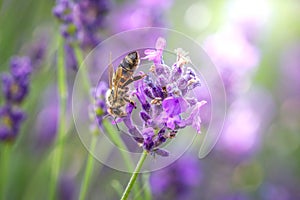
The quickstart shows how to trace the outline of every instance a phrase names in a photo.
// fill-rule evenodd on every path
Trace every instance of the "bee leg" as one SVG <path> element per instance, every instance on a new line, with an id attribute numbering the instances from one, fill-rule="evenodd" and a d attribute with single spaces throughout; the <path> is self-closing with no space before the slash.
<path id="1" fill-rule="evenodd" d="M 142 74 L 144 75 L 140 75 L 132 77 L 126 81 L 123 85 L 123 87 L 125 87 L 129 85 L 131 83 L 140 79 L 145 78 L 143 77 L 147 76 L 147 74 Z"/>
<path id="2" fill-rule="evenodd" d="M 131 100 L 130 101 L 129 103 L 134 106 L 135 110 L 137 108 L 135 102 Z"/>
<path id="3" fill-rule="evenodd" d="M 132 104 L 130 105 L 134 106 L 135 110 L 137 108 L 135 102 L 129 99 L 129 96 L 128 95 L 124 97 L 124 101 L 127 101 L 125 102 Z"/>

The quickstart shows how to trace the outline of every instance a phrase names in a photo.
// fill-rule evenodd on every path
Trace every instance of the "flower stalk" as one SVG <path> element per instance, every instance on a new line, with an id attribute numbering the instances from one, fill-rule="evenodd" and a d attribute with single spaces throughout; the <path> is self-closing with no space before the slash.
<path id="1" fill-rule="evenodd" d="M 58 81 L 59 103 L 59 125 L 57 137 L 56 144 L 53 154 L 53 160 L 52 171 L 51 176 L 52 176 L 51 180 L 52 180 L 50 187 L 50 193 L 49 198 L 51 199 L 55 199 L 58 179 L 62 157 L 64 136 L 66 132 L 66 111 L 67 95 L 68 97 L 67 90 L 66 73 L 64 63 L 64 59 L 63 42 L 62 38 L 60 38 L 58 54 L 57 67 L 58 77 L 57 81 Z"/>
<path id="2" fill-rule="evenodd" d="M 91 152 L 88 155 L 87 163 L 84 174 L 83 181 L 81 186 L 79 200 L 83 200 L 86 199 L 86 194 L 88 190 L 91 180 L 91 176 L 93 171 L 94 165 L 94 158 Z M 96 147 L 97 141 L 97 136 L 95 135 L 94 134 L 91 140 L 90 149 L 91 150 L 89 151 L 94 152 Z"/>
<path id="3" fill-rule="evenodd" d="M 94 166 L 94 159 L 93 154 L 96 148 L 97 141 L 99 132 L 98 130 L 94 130 L 92 136 L 90 147 L 90 151 L 88 154 L 87 162 L 84 173 L 79 196 L 79 200 L 81 200 L 86 199 L 86 195 L 91 181 L 91 178 Z M 71 47 L 74 49 L 75 55 L 79 68 L 81 71 L 83 82 L 85 89 L 89 92 L 91 88 L 91 85 L 88 74 L 86 70 L 86 66 L 84 64 L 84 60 L 82 52 L 78 44 L 75 44 Z M 91 102 L 93 100 L 91 96 L 89 94 Z"/>
<path id="4" fill-rule="evenodd" d="M 144 162 L 146 159 L 148 153 L 144 150 L 139 160 L 133 173 L 132 174 L 132 175 L 126 187 L 126 189 L 125 189 L 121 198 L 121 200 L 127 200 L 128 197 L 135 183 L 138 176 L 138 174 L 139 174 Z"/>
<path id="5" fill-rule="evenodd" d="M 8 176 L 9 172 L 9 168 L 10 156 L 11 148 L 12 148 L 11 144 L 7 143 L 0 145 L 1 153 L 0 151 L 1 169 L 0 187 L 0 197 L 4 199 L 6 199 L 6 185 Z"/>

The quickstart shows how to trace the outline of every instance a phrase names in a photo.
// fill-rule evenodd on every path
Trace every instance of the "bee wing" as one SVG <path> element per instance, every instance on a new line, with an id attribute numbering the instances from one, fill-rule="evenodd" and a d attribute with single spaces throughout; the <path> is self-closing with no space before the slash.
<path id="1" fill-rule="evenodd" d="M 114 83 L 115 90 L 114 91 L 114 97 L 117 98 L 118 93 L 118 89 L 120 85 L 119 84 L 122 77 L 122 68 L 120 67 L 118 67 L 115 74 Z"/>
<path id="2" fill-rule="evenodd" d="M 113 79 L 114 69 L 113 68 L 111 56 L 111 52 L 110 55 L 110 62 L 109 60 L 110 63 L 108 67 L 109 82 L 109 88 L 112 89 Z"/>

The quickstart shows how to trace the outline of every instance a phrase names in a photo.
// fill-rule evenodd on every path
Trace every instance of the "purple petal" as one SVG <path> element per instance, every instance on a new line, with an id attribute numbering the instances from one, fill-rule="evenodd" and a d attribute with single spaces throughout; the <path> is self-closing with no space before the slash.
<path id="1" fill-rule="evenodd" d="M 186 111 L 188 107 L 188 104 L 185 99 L 180 97 L 180 98 L 169 97 L 165 99 L 164 99 L 162 103 L 163 108 L 166 113 L 168 113 L 168 115 L 172 117 L 172 116 L 179 115 L 181 113 Z"/>
<path id="2" fill-rule="evenodd" d="M 188 118 L 185 121 L 186 125 L 193 125 L 191 126 L 197 130 L 197 133 L 201 133 L 201 123 L 200 112 L 200 108 L 207 103 L 207 102 L 203 100 L 204 101 L 198 102 L 195 106 L 195 107 Z"/>
<path id="3" fill-rule="evenodd" d="M 154 152 L 159 155 L 163 157 L 168 157 L 170 153 L 166 150 L 162 149 L 156 149 Z"/>

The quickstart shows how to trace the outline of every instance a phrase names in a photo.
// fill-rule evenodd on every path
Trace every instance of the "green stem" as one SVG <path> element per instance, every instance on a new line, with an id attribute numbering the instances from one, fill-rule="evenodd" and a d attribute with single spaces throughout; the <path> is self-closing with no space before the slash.
<path id="1" fill-rule="evenodd" d="M 64 63 L 64 57 L 63 40 L 64 39 L 60 38 L 59 48 L 58 52 L 57 69 L 58 77 L 57 82 L 58 80 L 59 102 L 59 125 L 56 143 L 55 148 L 53 154 L 52 169 L 50 191 L 49 199 L 55 199 L 56 195 L 57 184 L 59 176 L 60 167 L 62 158 L 63 148 L 63 144 L 64 135 L 66 132 L 66 114 L 67 92 L 67 88 L 66 73 Z"/>
<path id="2" fill-rule="evenodd" d="M 144 200 L 149 200 L 153 199 L 151 197 L 151 192 L 150 188 L 151 188 L 149 183 L 149 179 L 150 175 L 149 173 L 145 174 L 144 174 L 143 178 L 143 182 L 145 183 L 143 187 L 144 189 Z"/>
<path id="3" fill-rule="evenodd" d="M 79 198 L 79 200 L 83 200 L 86 198 L 86 194 L 88 190 L 89 184 L 90 186 L 91 177 L 94 166 L 94 161 L 93 154 L 96 148 L 97 140 L 97 134 L 99 133 L 95 133 L 92 137 L 90 149 L 88 156 L 87 164 L 85 170 L 82 185 L 81 183 L 81 188 Z M 73 45 L 73 47 L 79 68 L 81 72 L 83 82 L 84 86 L 88 93 L 90 98 L 90 101 L 92 104 L 93 100 L 89 93 L 91 88 L 91 85 L 86 67 L 84 64 L 84 60 L 81 49 L 78 45 Z"/>
<path id="4" fill-rule="evenodd" d="M 122 193 L 124 189 L 120 182 L 117 180 L 112 180 L 111 185 L 118 195 L 120 198 L 122 195 Z"/>
<path id="5" fill-rule="evenodd" d="M 91 151 L 88 156 L 87 164 L 85 169 L 83 182 L 82 183 L 80 193 L 79 200 L 84 200 L 86 196 L 87 191 L 89 186 L 92 173 L 94 166 L 94 158 L 92 153 L 95 151 L 96 146 L 98 137 L 95 134 L 92 138 L 91 142 L 90 151 Z"/>
<path id="6" fill-rule="evenodd" d="M 0 0 L 0 13 L 1 15 L 2 6 L 3 2 L 4 1 Z"/>
<path id="7" fill-rule="evenodd" d="M 73 45 L 74 50 L 76 58 L 77 58 L 77 62 L 79 66 L 79 71 L 80 69 L 81 73 L 78 73 L 82 75 L 82 79 L 84 86 L 87 90 L 89 93 L 91 88 L 91 83 L 89 77 L 87 69 L 86 65 L 85 67 L 84 58 L 82 52 L 79 46 L 77 45 Z M 93 102 L 92 96 L 90 95 L 89 94 L 91 102 Z"/>
<path id="8" fill-rule="evenodd" d="M 145 151 L 144 151 L 141 156 L 133 173 L 132 174 L 132 175 L 129 182 L 128 183 L 125 190 L 124 190 L 123 194 L 121 198 L 121 200 L 126 200 L 128 197 L 130 192 L 133 187 L 136 180 L 140 171 L 147 156 L 147 152 Z"/>
<path id="9" fill-rule="evenodd" d="M 7 177 L 9 173 L 9 160 L 11 149 L 11 144 L 9 144 L 5 143 L 0 146 L 2 147 L 1 150 L 0 154 L 1 162 L 1 169 L 0 169 L 2 174 L 0 178 L 0 190 L 1 198 L 6 199 L 6 188 L 8 184 L 7 181 L 8 181 Z"/>

